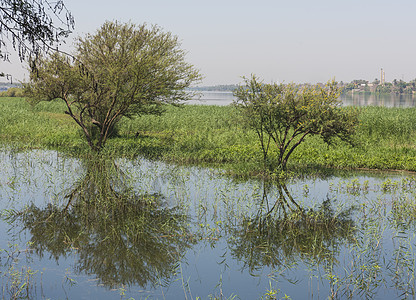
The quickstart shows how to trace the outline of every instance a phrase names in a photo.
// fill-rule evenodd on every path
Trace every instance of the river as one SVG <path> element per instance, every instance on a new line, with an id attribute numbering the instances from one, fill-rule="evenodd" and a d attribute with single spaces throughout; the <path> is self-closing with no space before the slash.
<path id="1" fill-rule="evenodd" d="M 416 107 L 416 96 L 410 95 L 405 95 L 385 94 L 381 95 L 369 94 L 356 93 L 354 94 L 344 94 L 340 96 L 340 98 L 345 106 L 367 106 L 371 105 L 375 106 L 396 107 Z M 201 91 L 199 95 L 194 97 L 194 98 L 186 103 L 192 104 L 209 105 L 217 105 L 222 106 L 231 104 L 235 99 L 232 92 L 214 91 Z"/>

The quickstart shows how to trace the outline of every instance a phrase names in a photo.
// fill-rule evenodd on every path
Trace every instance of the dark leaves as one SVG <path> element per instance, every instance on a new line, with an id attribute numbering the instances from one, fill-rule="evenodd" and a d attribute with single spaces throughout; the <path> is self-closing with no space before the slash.
<path id="1" fill-rule="evenodd" d="M 72 15 L 66 8 L 62 0 L 55 2 L 51 2 L 43 0 L 28 0 L 24 1 L 18 0 L 0 0 L 0 52 L 3 59 L 8 61 L 9 55 L 5 41 L 9 39 L 13 48 L 17 51 L 21 61 L 31 57 L 36 57 L 42 51 L 47 51 L 51 49 L 56 49 L 60 44 L 63 38 L 67 37 L 71 32 L 74 27 L 74 19 Z"/>

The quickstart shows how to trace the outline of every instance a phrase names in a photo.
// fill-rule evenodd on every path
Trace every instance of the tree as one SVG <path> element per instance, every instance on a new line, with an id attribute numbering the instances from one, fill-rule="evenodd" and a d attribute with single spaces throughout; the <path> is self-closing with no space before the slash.
<path id="1" fill-rule="evenodd" d="M 0 0 L 0 57 L 8 61 L 9 54 L 5 40 L 10 40 L 14 49 L 17 51 L 20 59 L 23 60 L 28 56 L 36 56 L 43 50 L 56 49 L 63 38 L 67 37 L 74 27 L 74 19 L 72 15 L 66 8 L 62 0 L 58 0 L 54 2 L 46 0 Z"/>
<path id="2" fill-rule="evenodd" d="M 190 227 L 190 219 L 184 207 L 168 205 L 168 201 L 159 193 L 138 194 L 128 182 L 112 160 L 91 155 L 87 160 L 81 162 L 86 168 L 86 176 L 76 183 L 70 194 L 68 204 L 57 201 L 38 208 L 34 203 L 20 211 L 15 211 L 8 216 L 8 222 L 30 232 L 30 241 L 34 252 L 41 257 L 47 253 L 50 258 L 58 261 L 60 257 L 65 257 L 76 249 L 76 258 L 74 262 L 74 268 L 77 273 L 93 274 L 100 283 L 108 288 L 115 288 L 121 285 L 138 285 L 144 288 L 172 278 L 178 262 L 196 241 Z M 58 193 L 57 197 L 61 198 L 62 193 Z"/>
<path id="3" fill-rule="evenodd" d="M 66 112 L 81 128 L 91 149 L 95 151 L 100 151 L 117 123 L 123 117 L 129 117 L 148 113 L 159 114 L 163 111 L 164 104 L 177 103 L 181 100 L 187 100 L 193 95 L 184 89 L 201 78 L 198 71 L 190 64 L 185 61 L 185 53 L 181 48 L 177 37 L 168 32 L 164 32 L 157 26 L 122 24 L 115 22 L 107 22 L 94 34 L 89 34 L 84 38 L 79 38 L 76 43 L 76 49 L 72 59 L 58 53 L 39 58 L 36 63 L 37 69 L 32 71 L 30 75 L 30 83 L 24 85 L 26 95 L 35 103 L 45 100 L 49 101 L 56 98 L 62 99 L 66 104 L 67 108 Z"/>
<path id="4" fill-rule="evenodd" d="M 319 206 L 309 207 L 304 207 L 292 197 L 285 183 L 278 183 L 271 194 L 265 181 L 262 195 L 252 212 L 241 216 L 227 227 L 232 237 L 229 242 L 231 255 L 243 263 L 242 269 L 248 269 L 251 275 L 262 271 L 265 266 L 274 269 L 291 264 L 303 259 L 307 259 L 313 262 L 318 262 L 323 260 L 327 263 L 335 263 L 342 244 L 354 242 L 355 225 L 352 219 L 353 208 L 335 209 L 331 199 L 327 198 Z"/>
<path id="5" fill-rule="evenodd" d="M 348 110 L 341 108 L 341 103 L 339 99 L 339 89 L 334 81 L 328 82 L 326 86 L 319 85 L 299 87 L 292 84 L 285 85 L 281 84 L 263 84 L 254 75 L 250 80 L 245 78 L 245 85 L 239 87 L 234 94 L 237 98 L 235 104 L 241 111 L 247 125 L 253 129 L 257 134 L 262 148 L 264 164 L 271 170 L 278 168 L 285 170 L 289 157 L 298 146 L 310 135 L 319 135 L 325 142 L 329 143 L 336 137 L 349 142 L 358 122 L 357 111 L 350 109 Z M 277 161 L 268 159 L 271 143 L 276 144 L 278 154 Z"/>
<path id="6" fill-rule="evenodd" d="M 12 75 L 10 74 L 6 74 L 3 72 L 1 72 L 0 75 L 0 77 L 6 77 L 6 78 L 8 81 L 10 77 L 10 84 L 13 84 Z"/>

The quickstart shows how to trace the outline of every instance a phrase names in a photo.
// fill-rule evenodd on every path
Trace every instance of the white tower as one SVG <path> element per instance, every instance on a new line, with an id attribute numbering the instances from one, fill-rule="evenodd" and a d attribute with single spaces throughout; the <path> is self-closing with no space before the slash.
<path id="1" fill-rule="evenodd" d="M 380 84 L 383 85 L 385 84 L 385 73 L 382 67 L 381 69 L 380 80 Z"/>

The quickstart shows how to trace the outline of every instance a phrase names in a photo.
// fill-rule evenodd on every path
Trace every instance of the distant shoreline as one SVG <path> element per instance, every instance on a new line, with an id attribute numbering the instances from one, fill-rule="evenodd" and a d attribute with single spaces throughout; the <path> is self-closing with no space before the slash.
<path id="1" fill-rule="evenodd" d="M 356 94 L 365 95 L 382 95 L 380 96 L 387 95 L 397 95 L 397 96 L 401 95 L 412 96 L 416 96 L 416 93 L 406 93 L 388 92 L 380 92 L 362 91 L 355 91 L 347 90 L 349 91 L 344 91 L 340 94 L 347 95 L 352 95 Z"/>
<path id="2" fill-rule="evenodd" d="M 415 96 L 416 92 L 403 92 L 401 93 L 396 91 L 386 92 L 374 91 L 356 90 L 352 90 L 346 89 L 341 87 L 342 91 L 341 90 L 341 94 L 346 95 L 352 95 L 356 94 L 367 95 L 410 95 Z M 217 86 L 209 86 L 195 87 L 189 88 L 190 91 L 205 92 L 227 92 L 232 93 L 237 89 L 238 85 L 221 85 Z"/>

